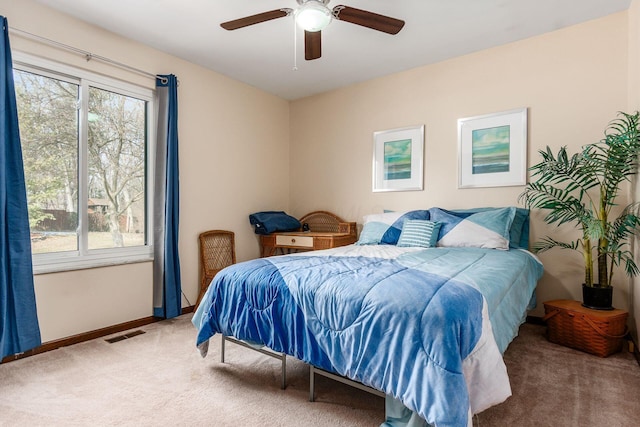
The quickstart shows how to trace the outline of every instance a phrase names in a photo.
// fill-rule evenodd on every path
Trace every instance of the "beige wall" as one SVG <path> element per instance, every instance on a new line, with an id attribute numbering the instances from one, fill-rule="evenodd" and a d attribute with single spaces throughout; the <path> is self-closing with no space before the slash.
<path id="1" fill-rule="evenodd" d="M 331 210 L 348 220 L 361 222 L 363 215 L 388 209 L 397 210 L 437 206 L 451 208 L 516 205 L 523 187 L 457 189 L 457 119 L 523 107 L 529 107 L 529 166 L 538 160 L 537 151 L 550 144 L 556 151 L 563 144 L 574 150 L 583 144 L 599 140 L 605 127 L 618 111 L 627 109 L 627 12 L 614 15 L 544 35 L 432 65 L 419 68 L 293 102 L 291 106 L 291 211 L 297 216 L 314 209 Z M 371 192 L 372 156 L 372 135 L 374 131 L 417 125 L 425 124 L 425 191 L 378 193 Z M 547 270 L 538 287 L 538 301 L 560 298 L 581 299 L 582 268 L 579 254 L 556 250 L 539 255 Z M 532 240 L 552 232 L 557 237 L 573 233 L 571 229 L 549 229 L 536 214 L 532 221 Z M 619 274 L 614 303 L 620 307 L 628 307 L 628 285 L 623 275 Z M 542 314 L 540 303 L 534 314 Z"/>
<path id="2" fill-rule="evenodd" d="M 190 302 L 183 298 L 183 306 L 194 305 L 198 290 L 197 236 L 199 232 L 217 228 L 235 231 L 238 261 L 257 257 L 259 253 L 257 240 L 248 221 L 248 214 L 267 209 L 288 209 L 289 191 L 289 102 L 231 79 L 158 51 L 122 38 L 42 6 L 32 0 L 0 0 L 0 13 L 8 18 L 10 28 L 20 29 L 106 57 L 152 73 L 175 73 L 179 80 L 180 203 L 180 250 L 183 291 Z M 152 315 L 152 273 L 151 262 L 131 265 L 35 276 L 36 297 L 43 341 L 48 341 Z M 84 58 L 25 39 L 16 34 L 11 34 L 12 49 L 46 57 L 125 79 L 152 88 L 154 80 L 127 73 L 96 61 L 86 62 Z"/>

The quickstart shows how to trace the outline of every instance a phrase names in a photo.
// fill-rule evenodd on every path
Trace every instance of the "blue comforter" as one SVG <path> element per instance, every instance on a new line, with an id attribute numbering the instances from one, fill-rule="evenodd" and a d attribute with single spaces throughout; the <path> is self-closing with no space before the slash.
<path id="1" fill-rule="evenodd" d="M 502 401 L 510 395 L 508 379 L 489 319 L 492 315 L 505 324 L 500 339 L 508 343 L 516 334 L 543 268 L 527 251 L 504 251 L 462 248 L 438 248 L 417 250 L 375 249 L 351 246 L 327 251 L 259 259 L 234 265 L 220 272 L 213 281 L 193 320 L 198 330 L 197 345 L 206 352 L 206 343 L 216 332 L 267 346 L 273 350 L 286 353 L 313 365 L 361 382 L 393 396 L 430 423 L 439 426 L 467 426 L 470 414 Z M 506 310 L 517 314 L 507 321 L 502 321 L 505 300 Z"/>

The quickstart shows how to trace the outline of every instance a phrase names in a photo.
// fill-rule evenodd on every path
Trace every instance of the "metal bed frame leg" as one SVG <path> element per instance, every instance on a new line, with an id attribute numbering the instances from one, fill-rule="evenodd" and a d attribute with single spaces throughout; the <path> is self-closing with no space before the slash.
<path id="1" fill-rule="evenodd" d="M 222 335 L 221 346 L 221 363 L 225 363 L 225 341 L 229 341 L 247 348 L 261 353 L 268 356 L 281 360 L 281 389 L 285 390 L 286 386 L 286 354 L 273 351 L 267 347 L 261 348 L 253 346 L 247 343 L 228 336 Z"/>
<path id="2" fill-rule="evenodd" d="M 310 365 L 310 385 L 309 402 L 315 402 L 315 374 L 317 374 L 325 377 L 348 385 L 352 387 L 357 388 L 380 397 L 385 397 L 385 393 L 356 381 L 347 378 L 324 370 L 313 366 L 314 365 Z"/>
<path id="3" fill-rule="evenodd" d="M 286 355 L 283 353 L 281 353 L 281 359 L 282 363 L 281 370 L 281 388 L 282 390 L 286 389 Z"/>
<path id="4" fill-rule="evenodd" d="M 309 400 L 310 402 L 314 402 L 315 398 L 315 380 L 314 367 L 313 365 L 309 365 L 310 369 L 310 376 L 309 383 L 310 381 Z"/>

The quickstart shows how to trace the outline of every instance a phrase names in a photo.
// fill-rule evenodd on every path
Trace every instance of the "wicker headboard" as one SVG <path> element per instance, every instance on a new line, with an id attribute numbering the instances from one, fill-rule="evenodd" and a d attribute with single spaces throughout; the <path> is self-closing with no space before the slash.
<path id="1" fill-rule="evenodd" d="M 301 224 L 308 223 L 310 231 L 315 232 L 347 233 L 351 233 L 355 234 L 356 227 L 355 223 L 346 222 L 341 218 L 334 214 L 326 211 L 314 211 L 303 216 L 300 220 Z"/>

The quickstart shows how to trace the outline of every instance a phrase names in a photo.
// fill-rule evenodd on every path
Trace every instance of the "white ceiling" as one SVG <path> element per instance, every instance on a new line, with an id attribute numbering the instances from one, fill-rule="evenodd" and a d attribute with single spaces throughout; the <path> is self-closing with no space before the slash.
<path id="1" fill-rule="evenodd" d="M 345 22 L 333 21 L 322 33 L 322 58 L 312 61 L 304 61 L 304 34 L 298 30 L 297 57 L 297 71 L 293 71 L 294 59 L 294 23 L 290 16 L 231 31 L 222 30 L 219 23 L 279 8 L 297 8 L 297 0 L 36 0 L 41 3 L 116 33 L 257 87 L 286 99 L 292 100 L 374 78 L 432 63 L 551 31 L 628 9 L 631 0 L 335 0 L 327 4 L 331 8 L 341 4 L 405 20 L 406 24 L 400 33 L 394 36 Z"/>

